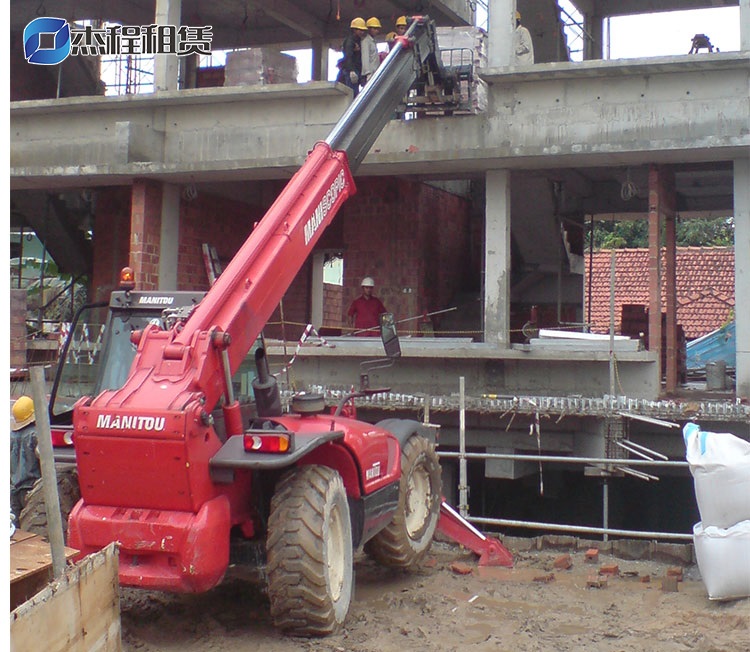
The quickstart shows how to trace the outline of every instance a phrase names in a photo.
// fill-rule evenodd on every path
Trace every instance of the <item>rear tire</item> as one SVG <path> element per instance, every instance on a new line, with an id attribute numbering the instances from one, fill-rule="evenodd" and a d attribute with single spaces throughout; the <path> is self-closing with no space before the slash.
<path id="1" fill-rule="evenodd" d="M 43 479 L 38 479 L 25 498 L 25 504 L 19 516 L 19 529 L 48 537 L 48 522 L 47 509 L 44 496 Z M 65 467 L 56 466 L 57 485 L 64 539 L 67 542 L 67 526 L 69 515 L 81 496 L 79 487 L 77 469 L 73 464 Z"/>
<path id="2" fill-rule="evenodd" d="M 398 507 L 390 524 L 365 544 L 365 552 L 383 565 L 398 568 L 407 568 L 419 562 L 426 554 L 431 544 L 438 523 L 442 492 L 441 470 L 438 457 L 433 444 L 422 436 L 412 436 L 403 447 L 401 459 L 402 473 L 400 481 Z"/>
<path id="3" fill-rule="evenodd" d="M 335 470 L 322 466 L 304 466 L 288 472 L 279 480 L 272 500 L 268 526 L 267 548 L 268 590 L 273 623 L 285 632 L 303 636 L 323 636 L 334 633 L 342 626 L 347 615 L 353 591 L 353 555 L 351 525 L 347 497 L 341 477 Z"/>

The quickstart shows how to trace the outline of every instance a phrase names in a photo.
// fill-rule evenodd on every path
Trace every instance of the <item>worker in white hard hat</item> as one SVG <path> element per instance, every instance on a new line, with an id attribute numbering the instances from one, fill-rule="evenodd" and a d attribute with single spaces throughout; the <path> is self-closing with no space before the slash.
<path id="1" fill-rule="evenodd" d="M 387 312 L 386 308 L 380 300 L 373 295 L 374 287 L 375 284 L 373 278 L 368 276 L 361 280 L 362 295 L 353 300 L 347 313 L 350 321 L 350 325 L 354 327 L 354 334 L 360 336 L 379 336 L 380 315 Z"/>
<path id="2" fill-rule="evenodd" d="M 529 30 L 521 24 L 521 16 L 520 12 L 516 11 L 515 16 L 515 22 L 516 26 L 514 32 L 514 50 L 516 63 L 522 65 L 534 64 L 534 51 L 533 42 Z"/>
<path id="3" fill-rule="evenodd" d="M 33 400 L 27 396 L 22 396 L 14 402 L 11 410 L 10 465 L 10 507 L 16 525 L 27 494 L 41 476 L 41 470 L 37 450 L 37 438 Z"/>
<path id="4" fill-rule="evenodd" d="M 360 85 L 364 86 L 380 64 L 380 59 L 377 47 L 376 39 L 380 32 L 382 26 L 378 18 L 372 17 L 366 21 L 367 33 L 361 38 L 361 50 L 362 66 L 360 80 Z"/>
<path id="5" fill-rule="evenodd" d="M 359 93 L 360 79 L 362 72 L 361 40 L 367 33 L 367 28 L 365 20 L 361 17 L 357 17 L 352 20 L 350 24 L 350 33 L 344 40 L 341 47 L 343 56 L 338 62 L 339 74 L 338 72 L 337 81 L 351 88 L 355 97 Z"/>

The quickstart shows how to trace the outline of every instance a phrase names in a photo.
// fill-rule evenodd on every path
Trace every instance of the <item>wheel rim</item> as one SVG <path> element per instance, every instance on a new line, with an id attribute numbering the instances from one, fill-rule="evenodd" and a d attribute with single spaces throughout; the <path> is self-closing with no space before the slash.
<path id="1" fill-rule="evenodd" d="M 431 488 L 430 476 L 425 466 L 420 464 L 414 468 L 409 477 L 406 497 L 405 512 L 406 529 L 410 538 L 414 539 L 419 537 L 424 530 L 428 523 L 430 512 Z"/>
<path id="2" fill-rule="evenodd" d="M 341 513 L 338 506 L 334 506 L 331 510 L 328 535 L 326 543 L 328 575 L 330 587 L 331 596 L 334 602 L 338 601 L 343 591 L 343 584 L 345 572 L 345 553 L 343 540 L 344 534 L 344 530 L 341 518 Z"/>

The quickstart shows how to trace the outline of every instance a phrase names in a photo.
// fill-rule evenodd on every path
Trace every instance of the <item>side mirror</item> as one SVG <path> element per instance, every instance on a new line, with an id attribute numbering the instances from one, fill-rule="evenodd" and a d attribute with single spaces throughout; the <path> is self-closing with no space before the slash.
<path id="1" fill-rule="evenodd" d="M 394 317 L 392 313 L 385 313 L 380 315 L 380 327 L 381 337 L 387 358 L 397 358 L 401 356 L 400 344 L 396 330 Z"/>

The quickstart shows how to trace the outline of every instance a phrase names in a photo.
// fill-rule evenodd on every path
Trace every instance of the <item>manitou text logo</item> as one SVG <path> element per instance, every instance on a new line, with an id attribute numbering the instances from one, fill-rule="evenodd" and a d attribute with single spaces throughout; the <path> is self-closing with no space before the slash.
<path id="1" fill-rule="evenodd" d="M 139 304 L 146 305 L 171 305 L 174 301 L 174 296 L 157 297 L 159 296 L 141 296 L 138 301 Z"/>
<path id="2" fill-rule="evenodd" d="M 102 430 L 119 430 L 142 431 L 163 431 L 165 428 L 165 417 L 156 417 L 133 415 L 118 415 L 100 414 L 97 418 L 97 429 Z"/>
<path id="3" fill-rule="evenodd" d="M 161 54 L 171 54 L 179 56 L 211 54 L 212 26 L 196 26 L 152 25 L 138 26 L 108 25 L 98 28 L 91 26 L 70 26 L 65 19 L 53 17 L 41 17 L 29 22 L 23 33 L 25 58 L 29 63 L 41 65 L 55 65 L 61 63 L 69 56 L 107 56 L 134 55 L 145 56 Z"/>
<path id="4" fill-rule="evenodd" d="M 336 202 L 346 183 L 343 169 L 334 180 L 330 187 L 322 197 L 316 208 L 304 227 L 304 237 L 305 245 L 308 244 Z"/>

